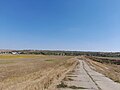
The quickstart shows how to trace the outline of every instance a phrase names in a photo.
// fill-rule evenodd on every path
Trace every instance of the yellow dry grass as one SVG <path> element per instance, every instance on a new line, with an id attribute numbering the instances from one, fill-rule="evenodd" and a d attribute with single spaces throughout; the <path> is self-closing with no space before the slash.
<path id="1" fill-rule="evenodd" d="M 35 58 L 46 57 L 43 55 L 13 55 L 10 54 L 6 55 L 0 55 L 0 60 L 3 59 L 7 59 L 5 60 L 9 59 L 7 60 L 12 59 L 25 58 Z"/>
<path id="2" fill-rule="evenodd" d="M 116 82 L 119 82 L 120 84 L 120 65 L 110 64 L 105 63 L 101 63 L 94 61 L 91 60 L 87 58 L 86 61 L 87 59 L 87 63 L 96 68 L 95 69 L 95 70 L 103 74 Z"/>
<path id="3" fill-rule="evenodd" d="M 66 72 L 72 68 L 77 62 L 73 59 L 72 58 L 74 57 L 62 56 L 52 56 L 34 55 L 0 55 L 0 90 L 43 90 L 47 89 L 58 79 Z"/>

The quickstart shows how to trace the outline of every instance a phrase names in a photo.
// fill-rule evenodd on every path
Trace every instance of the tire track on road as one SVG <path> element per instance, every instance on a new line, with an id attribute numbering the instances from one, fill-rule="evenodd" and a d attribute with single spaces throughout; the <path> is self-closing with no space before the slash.
<path id="1" fill-rule="evenodd" d="M 97 87 L 99 89 L 97 90 L 102 90 L 92 77 L 85 68 L 83 61 L 82 60 L 83 68 L 87 74 Z"/>

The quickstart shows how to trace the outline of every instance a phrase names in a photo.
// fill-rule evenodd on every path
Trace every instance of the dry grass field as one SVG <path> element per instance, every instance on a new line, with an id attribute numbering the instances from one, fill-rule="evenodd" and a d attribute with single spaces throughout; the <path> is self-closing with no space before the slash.
<path id="1" fill-rule="evenodd" d="M 116 82 L 119 82 L 120 84 L 120 65 L 108 63 L 105 62 L 104 64 L 104 61 L 103 62 L 99 62 L 91 59 L 94 58 L 93 59 L 95 58 L 93 57 L 89 59 L 89 58 L 86 59 L 87 63 L 91 65 L 89 66 L 94 66 L 91 68 L 103 74 Z M 106 57 L 106 58 L 104 56 L 104 59 L 103 58 L 99 57 L 95 57 L 96 58 L 98 58 L 96 59 L 102 61 L 102 60 L 106 59 L 105 60 L 107 59 L 108 60 L 110 61 L 111 60 L 120 60 L 120 58 L 112 58 L 108 57 L 110 58 Z"/>
<path id="2" fill-rule="evenodd" d="M 54 85 L 62 76 L 63 75 L 74 68 L 74 67 L 77 63 L 77 61 L 75 61 L 74 57 L 68 56 L 52 56 L 34 55 L 0 55 L 0 90 L 52 90 L 49 88 L 53 88 Z"/>

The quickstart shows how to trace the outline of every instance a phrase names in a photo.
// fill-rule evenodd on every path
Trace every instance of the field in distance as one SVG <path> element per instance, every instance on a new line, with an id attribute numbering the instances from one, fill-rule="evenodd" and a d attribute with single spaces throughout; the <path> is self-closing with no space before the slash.
<path id="1" fill-rule="evenodd" d="M 72 56 L 56 56 L 32 55 L 0 55 L 0 90 L 39 90 L 48 89 L 53 84 L 69 70 L 72 69 L 77 62 L 74 60 Z"/>

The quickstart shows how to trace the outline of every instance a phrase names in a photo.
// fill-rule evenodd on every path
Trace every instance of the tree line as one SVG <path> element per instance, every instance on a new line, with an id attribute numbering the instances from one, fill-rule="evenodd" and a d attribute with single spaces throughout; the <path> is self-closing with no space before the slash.
<path id="1" fill-rule="evenodd" d="M 108 57 L 120 57 L 120 52 L 91 52 L 77 51 L 57 51 L 43 50 L 16 50 L 11 52 L 19 52 L 21 54 L 29 54 L 42 55 L 54 55 L 67 56 L 78 56 L 82 55 L 91 56 L 95 56 Z"/>

